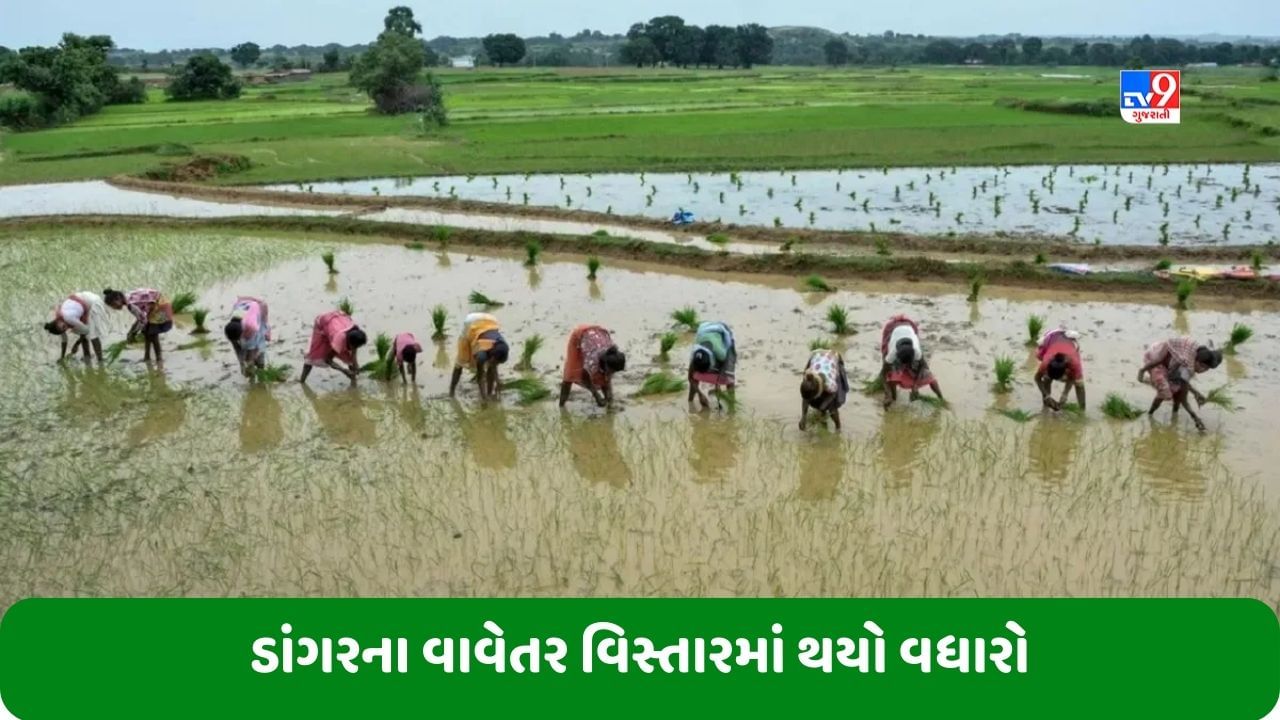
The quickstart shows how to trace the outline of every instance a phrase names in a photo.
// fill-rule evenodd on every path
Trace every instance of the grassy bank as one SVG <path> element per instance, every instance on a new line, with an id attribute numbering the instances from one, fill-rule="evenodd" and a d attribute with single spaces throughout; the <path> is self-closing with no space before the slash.
<path id="1" fill-rule="evenodd" d="M 1186 74 L 1187 87 L 1205 91 L 1185 97 L 1184 123 L 1176 127 L 1132 128 L 1116 117 L 1032 110 L 1115 101 L 1117 72 L 1098 68 L 760 68 L 750 72 L 600 70 L 442 71 L 454 124 L 424 136 L 411 118 L 371 116 L 366 101 L 336 74 L 293 85 L 250 88 L 240 100 L 203 103 L 152 103 L 107 108 L 103 113 L 65 128 L 0 137 L 0 183 L 66 180 L 140 172 L 166 159 L 145 149 L 165 144 L 186 146 L 195 152 L 242 154 L 254 161 L 252 170 L 224 179 L 232 183 L 261 183 L 377 176 L 462 173 L 561 172 L 1096 162 L 1266 161 L 1280 156 L 1280 139 L 1264 131 L 1280 126 L 1280 105 L 1243 103 L 1243 99 L 1280 100 L 1280 88 L 1238 68 Z M 1083 76 L 1045 78 L 1046 73 Z"/>

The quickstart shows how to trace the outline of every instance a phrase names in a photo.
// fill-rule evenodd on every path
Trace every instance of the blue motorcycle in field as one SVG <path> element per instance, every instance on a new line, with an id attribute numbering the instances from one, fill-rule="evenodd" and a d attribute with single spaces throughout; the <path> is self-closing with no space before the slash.
<path id="1" fill-rule="evenodd" d="M 672 224 L 679 225 L 688 225 L 694 223 L 694 215 L 692 212 L 680 209 L 672 216 L 671 220 Z"/>

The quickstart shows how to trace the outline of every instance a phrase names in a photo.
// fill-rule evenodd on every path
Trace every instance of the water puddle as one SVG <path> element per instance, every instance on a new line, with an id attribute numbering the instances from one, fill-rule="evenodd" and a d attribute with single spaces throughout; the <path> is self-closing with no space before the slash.
<path id="1" fill-rule="evenodd" d="M 84 181 L 31 185 L 0 186 L 0 218 L 57 215 L 134 215 L 188 217 L 227 217 L 251 215 L 340 215 L 342 211 L 262 205 L 223 203 L 118 188 L 104 181 Z"/>

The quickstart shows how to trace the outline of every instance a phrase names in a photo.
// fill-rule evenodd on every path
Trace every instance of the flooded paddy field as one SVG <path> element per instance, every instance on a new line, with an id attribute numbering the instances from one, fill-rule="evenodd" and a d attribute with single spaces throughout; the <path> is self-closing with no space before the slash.
<path id="1" fill-rule="evenodd" d="M 1271 399 L 1280 388 L 1280 307 L 1251 301 L 1208 298 L 1185 313 L 1130 297 L 991 290 L 975 305 L 931 285 L 852 284 L 831 295 L 798 292 L 793 279 L 682 272 L 642 264 L 608 263 L 590 283 L 581 258 L 549 256 L 532 270 L 515 258 L 337 241 L 211 233 L 77 231 L 73 236 L 12 230 L 0 244 L 0 324 L 11 339 L 0 352 L 0 372 L 8 389 L 0 405 L 0 606 L 32 594 L 237 595 L 1245 595 L 1280 604 L 1280 490 Z M 454 338 L 473 289 L 507 303 L 496 311 L 515 354 L 533 333 L 547 339 L 532 372 L 554 387 L 568 329 L 583 321 L 611 327 L 630 360 L 618 382 L 619 409 L 607 414 L 577 390 L 564 413 L 548 402 L 481 407 L 469 386 L 452 402 L 446 392 Z M 334 372 L 314 372 L 311 383 L 247 387 L 219 333 L 231 302 L 241 292 L 268 299 L 274 328 L 271 362 L 291 365 L 296 379 L 312 318 L 348 297 L 358 322 L 372 333 L 413 331 L 425 345 L 416 389 L 362 379 L 355 389 Z M 210 313 L 211 344 L 199 347 L 186 317 L 165 339 L 166 368 L 149 371 L 134 348 L 108 368 L 54 364 L 58 344 L 38 327 L 53 302 L 70 290 L 144 286 L 195 291 Z M 855 391 L 844 411 L 845 431 L 798 431 L 798 378 L 813 339 L 842 347 L 855 386 L 875 372 L 879 324 L 898 311 L 920 319 L 932 366 L 952 404 L 948 410 L 920 403 L 885 410 Z M 1146 406 L 1151 391 L 1133 381 L 1146 342 L 1183 333 L 1221 343 L 1237 321 L 1253 326 L 1256 336 L 1199 385 L 1205 390 L 1231 382 L 1237 413 L 1206 406 L 1207 435 L 1161 416 L 1121 424 L 1096 410 L 1109 391 Z M 683 332 L 669 362 L 655 358 L 673 310 L 686 305 L 733 326 L 740 346 L 740 406 L 733 412 L 691 413 L 682 395 L 635 398 L 644 376 L 665 369 L 681 376 L 692 337 Z M 1091 408 L 1083 419 L 1040 415 L 1025 324 L 1032 313 L 1081 330 Z M 1002 354 L 1020 362 L 1014 393 L 993 395 L 991 365 Z M 856 335 L 835 337 L 823 319 L 832 304 L 846 306 Z M 431 344 L 430 309 L 447 307 L 449 339 Z M 1015 407 L 1035 414 L 1024 424 L 996 413 Z M 333 249 L 339 274 L 329 276 L 318 254 Z M 123 336 L 127 320 L 113 312 L 113 340 Z"/>
<path id="2" fill-rule="evenodd" d="M 467 176 L 400 178 L 280 185 L 269 189 L 384 197 L 423 196 L 669 219 L 680 209 L 692 212 L 697 220 L 746 226 L 892 232 L 939 236 L 968 234 L 1054 237 L 1107 245 L 1151 245 L 1262 244 L 1274 239 L 1280 226 L 1280 165 L 1203 164 L 1199 165 L 1108 165 L 902 168 L 782 172 Z"/>

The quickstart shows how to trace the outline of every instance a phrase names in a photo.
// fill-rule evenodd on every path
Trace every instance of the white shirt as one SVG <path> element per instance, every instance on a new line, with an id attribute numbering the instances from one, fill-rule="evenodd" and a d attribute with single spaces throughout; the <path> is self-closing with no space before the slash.
<path id="1" fill-rule="evenodd" d="M 896 349 L 900 341 L 909 339 L 915 354 L 916 361 L 923 360 L 923 353 L 918 336 L 912 327 L 908 324 L 900 324 L 891 331 L 884 361 L 888 364 L 893 364 L 896 359 Z"/>

